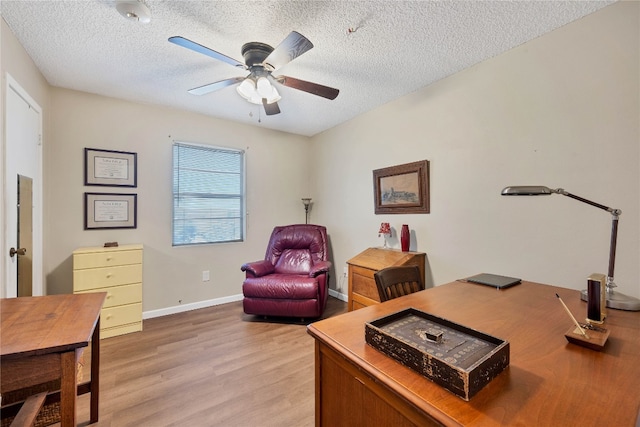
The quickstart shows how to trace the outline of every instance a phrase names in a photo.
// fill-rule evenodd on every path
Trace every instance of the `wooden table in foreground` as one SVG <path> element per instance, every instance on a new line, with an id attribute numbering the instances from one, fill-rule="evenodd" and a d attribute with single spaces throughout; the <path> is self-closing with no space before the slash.
<path id="1" fill-rule="evenodd" d="M 586 317 L 586 303 L 581 301 L 579 291 L 528 282 L 503 290 L 462 282 L 454 282 L 308 325 L 308 332 L 315 338 L 316 390 L 316 426 L 325 426 L 417 425 L 512 426 L 635 426 L 640 411 L 640 313 L 608 309 L 604 326 L 611 331 L 603 351 L 599 352 L 568 343 L 564 334 L 573 323 L 556 297 L 557 292 L 580 322 Z M 424 311 L 510 342 L 510 366 L 467 402 L 365 343 L 365 323 L 409 307 Z"/>
<path id="2" fill-rule="evenodd" d="M 0 345 L 0 393 L 21 389 L 60 378 L 61 382 L 60 397 L 61 427 L 76 426 L 76 392 L 91 392 L 90 423 L 98 422 L 99 370 L 99 332 L 100 312 L 107 293 L 92 293 L 87 294 L 12 298 L 2 299 L 0 308 L 1 320 Z M 78 353 L 91 342 L 91 381 L 81 387 L 77 387 L 76 378 Z"/>

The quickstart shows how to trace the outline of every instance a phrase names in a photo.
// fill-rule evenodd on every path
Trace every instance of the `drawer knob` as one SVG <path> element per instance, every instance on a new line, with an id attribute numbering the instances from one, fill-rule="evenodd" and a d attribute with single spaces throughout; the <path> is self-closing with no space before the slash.
<path id="1" fill-rule="evenodd" d="M 108 299 L 112 298 L 112 294 L 108 293 L 107 294 L 106 298 Z"/>
<path id="2" fill-rule="evenodd" d="M 106 278 L 110 278 L 114 275 L 111 273 L 107 273 L 106 276 Z"/>
<path id="3" fill-rule="evenodd" d="M 109 256 L 106 258 L 106 261 L 112 261 L 113 259 L 113 257 Z"/>

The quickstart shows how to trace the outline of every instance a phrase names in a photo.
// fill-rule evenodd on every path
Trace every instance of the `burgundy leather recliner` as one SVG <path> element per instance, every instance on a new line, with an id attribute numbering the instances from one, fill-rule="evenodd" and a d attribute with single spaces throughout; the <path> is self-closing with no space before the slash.
<path id="1" fill-rule="evenodd" d="M 305 224 L 275 227 L 270 238 L 264 260 L 244 264 L 240 269 L 247 274 L 243 284 L 243 307 L 245 313 L 255 315 L 287 317 L 314 318 L 321 316 L 325 309 L 328 295 L 329 271 L 331 264 L 328 260 L 328 248 L 326 230 L 324 226 Z"/>

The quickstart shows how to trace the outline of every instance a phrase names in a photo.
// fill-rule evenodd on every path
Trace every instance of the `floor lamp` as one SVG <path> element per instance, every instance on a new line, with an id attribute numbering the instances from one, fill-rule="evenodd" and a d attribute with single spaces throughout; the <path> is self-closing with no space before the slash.
<path id="1" fill-rule="evenodd" d="M 506 196 L 534 196 L 543 195 L 560 194 L 609 212 L 612 216 L 612 221 L 608 269 L 606 283 L 606 306 L 613 309 L 618 309 L 632 311 L 640 311 L 640 300 L 636 298 L 628 296 L 613 291 L 616 286 L 613 279 L 614 271 L 617 236 L 618 226 L 618 219 L 621 214 L 621 210 L 608 207 L 569 193 L 561 188 L 553 189 L 543 186 L 512 186 L 503 188 L 501 195 Z M 587 290 L 581 291 L 581 299 L 587 302 Z"/>
<path id="2" fill-rule="evenodd" d="M 302 200 L 305 210 L 305 224 L 308 224 L 308 218 L 309 208 L 311 204 L 312 199 L 310 198 L 302 198 Z"/>

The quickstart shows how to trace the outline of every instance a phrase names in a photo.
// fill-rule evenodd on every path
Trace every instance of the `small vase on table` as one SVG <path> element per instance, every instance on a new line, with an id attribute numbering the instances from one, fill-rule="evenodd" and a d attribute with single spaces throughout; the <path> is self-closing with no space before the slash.
<path id="1" fill-rule="evenodd" d="M 409 251 L 410 241 L 410 233 L 409 228 L 407 224 L 403 224 L 401 230 L 400 241 L 401 239 L 401 248 L 403 252 L 407 252 Z"/>

